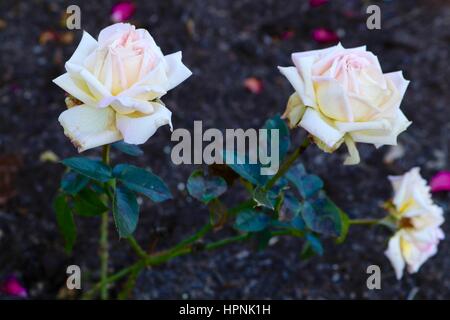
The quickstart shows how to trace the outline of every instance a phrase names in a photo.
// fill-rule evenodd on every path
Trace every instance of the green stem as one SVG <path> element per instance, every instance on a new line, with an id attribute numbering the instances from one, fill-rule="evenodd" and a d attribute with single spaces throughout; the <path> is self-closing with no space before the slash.
<path id="1" fill-rule="evenodd" d="M 107 281 L 108 275 L 108 261 L 109 257 L 108 244 L 108 232 L 109 212 L 105 211 L 101 216 L 100 239 L 99 246 L 100 252 L 100 256 L 101 268 L 100 266 L 101 278 L 100 282 L 101 284 L 101 293 L 100 295 L 102 300 L 108 299 L 108 285 Z M 103 146 L 102 159 L 105 164 L 109 165 L 110 161 L 110 145 Z M 106 191 L 109 185 L 105 184 L 105 189 Z"/>
<path id="2" fill-rule="evenodd" d="M 102 300 L 107 294 L 107 285 L 123 278 L 131 273 L 131 280 L 139 271 L 147 266 L 155 266 L 177 257 L 188 254 L 193 252 L 192 244 L 201 238 L 214 227 L 209 223 L 202 227 L 199 231 L 169 249 L 149 256 L 139 245 L 133 237 L 128 237 L 127 239 L 131 246 L 141 259 L 131 266 L 123 269 L 107 278 L 107 232 L 106 235 L 106 252 L 102 252 L 102 274 L 101 281 L 83 296 L 85 298 L 90 298 L 96 294 L 100 289 Z M 265 187 L 266 190 L 272 188 L 275 184 L 289 169 L 297 159 L 306 149 L 310 145 L 310 141 L 307 137 L 303 142 L 285 161 L 281 166 L 279 170 L 268 182 Z M 217 249 L 230 244 L 248 239 L 249 234 L 241 234 L 236 236 L 210 243 L 205 246 L 204 250 L 209 251 Z M 237 214 L 243 208 L 254 205 L 254 200 L 249 200 L 227 211 L 227 215 L 231 217 Z M 103 154 L 103 158 L 105 163 L 109 164 L 109 145 L 104 147 Z M 285 231 L 280 231 L 275 235 L 285 235 L 290 233 Z M 106 268 L 103 272 L 103 267 L 106 262 Z M 104 234 L 102 229 L 102 240 Z M 103 258 L 106 253 L 106 259 Z"/>
<path id="3" fill-rule="evenodd" d="M 209 223 L 206 223 L 201 229 L 191 236 L 185 239 L 173 247 L 173 251 L 174 250 L 180 249 L 186 246 L 195 242 L 201 238 L 212 229 L 213 226 Z"/>
<path id="4" fill-rule="evenodd" d="M 193 248 L 188 244 L 187 246 L 181 247 L 177 245 L 170 249 L 154 254 L 138 261 L 134 264 L 117 272 L 106 279 L 104 283 L 109 284 L 121 279 L 132 273 L 137 273 L 147 266 L 155 266 L 166 262 L 174 258 L 188 254 L 193 252 Z M 220 248 L 229 244 L 246 240 L 249 236 L 249 234 L 243 234 L 228 238 L 227 238 L 214 242 L 210 243 L 204 247 L 204 251 L 211 251 Z M 96 292 L 102 288 L 102 283 L 98 283 L 82 297 L 85 299 L 91 299 L 96 293 Z"/>
<path id="5" fill-rule="evenodd" d="M 102 215 L 101 220 L 100 243 L 100 251 L 101 269 L 100 267 L 101 275 L 101 281 L 102 285 L 101 290 L 101 299 L 104 300 L 108 299 L 108 288 L 106 280 L 108 275 L 108 261 L 109 257 L 108 246 L 108 217 L 109 219 L 108 211 L 105 211 Z"/>
<path id="6" fill-rule="evenodd" d="M 270 190 L 281 177 L 289 170 L 292 165 L 297 159 L 307 148 L 310 144 L 310 140 L 307 136 L 302 143 L 284 162 L 281 166 L 277 173 L 268 181 L 265 187 L 266 190 Z"/>
<path id="7" fill-rule="evenodd" d="M 138 271 L 137 268 L 130 272 L 127 280 L 122 289 L 119 293 L 118 296 L 118 300 L 124 300 L 129 299 L 132 293 L 136 283 L 137 278 L 139 274 L 139 269 Z"/>
<path id="8" fill-rule="evenodd" d="M 208 244 L 205 248 L 205 250 L 209 251 L 217 249 L 232 243 L 239 242 L 248 239 L 250 235 L 248 234 L 243 234 L 227 238 Z"/>
<path id="9" fill-rule="evenodd" d="M 141 247 L 135 238 L 131 235 L 126 238 L 128 242 L 132 248 L 139 257 L 144 259 L 148 257 L 148 255 L 145 250 Z"/>
<path id="10" fill-rule="evenodd" d="M 348 222 L 352 225 L 372 225 L 379 224 L 380 222 L 380 220 L 376 219 L 352 219 Z"/>

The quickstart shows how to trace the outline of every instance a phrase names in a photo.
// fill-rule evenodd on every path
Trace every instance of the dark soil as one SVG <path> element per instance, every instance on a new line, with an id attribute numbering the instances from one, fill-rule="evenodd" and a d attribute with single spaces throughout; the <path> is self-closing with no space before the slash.
<path id="1" fill-rule="evenodd" d="M 332 1 L 322 7 L 311 9 L 306 1 L 165 0 L 161 1 L 136 1 L 138 9 L 131 22 L 150 31 L 165 53 L 182 50 L 185 62 L 195 75 L 164 97 L 165 104 L 172 110 L 174 126 L 191 129 L 195 120 L 203 120 L 204 127 L 231 128 L 260 127 L 267 117 L 282 112 L 292 88 L 275 66 L 291 64 L 289 53 L 323 47 L 311 38 L 312 29 L 323 26 L 339 32 L 344 47 L 365 45 L 379 57 L 384 71 L 402 70 L 411 82 L 402 107 L 413 125 L 398 139 L 405 152 L 402 157 L 389 163 L 384 158 L 389 149 L 361 145 L 362 164 L 351 167 L 341 165 L 345 153 L 325 154 L 314 147 L 308 150 L 303 161 L 309 170 L 321 175 L 332 198 L 353 217 L 382 217 L 380 204 L 392 194 L 386 175 L 402 173 L 414 166 L 421 166 L 424 177 L 429 178 L 439 170 L 449 169 L 450 96 L 449 81 L 450 4 L 446 1 L 378 1 L 382 14 L 382 30 L 369 31 L 366 27 L 365 1 Z M 15 274 L 29 290 L 31 298 L 63 298 L 67 264 L 81 265 L 84 278 L 83 286 L 88 287 L 98 276 L 98 220 L 77 218 L 78 238 L 72 257 L 65 254 L 51 206 L 63 169 L 59 164 L 39 161 L 43 152 L 51 150 L 61 158 L 75 155 L 76 151 L 64 136 L 56 117 L 64 110 L 64 93 L 50 81 L 63 72 L 63 64 L 75 49 L 81 35 L 80 31 L 74 32 L 75 40 L 42 41 L 42 32 L 66 32 L 60 21 L 69 1 L 24 1 L 2 0 L 0 6 L 0 277 Z M 450 299 L 450 237 L 440 243 L 438 254 L 424 265 L 418 274 L 406 276 L 398 282 L 384 253 L 388 234 L 385 230 L 353 227 L 346 243 L 339 246 L 327 241 L 324 256 L 305 262 L 298 259 L 302 242 L 295 239 L 281 239 L 264 251 L 257 251 L 250 245 L 235 245 L 219 251 L 180 258 L 142 273 L 134 293 L 134 298 L 221 298 L 334 299 L 338 298 L 403 299 L 414 296 L 419 299 Z M 143 146 L 146 155 L 138 159 L 115 155 L 113 161 L 125 160 L 150 167 L 167 181 L 175 194 L 175 200 L 158 205 L 145 204 L 136 236 L 147 247 L 165 248 L 194 231 L 207 220 L 207 210 L 188 197 L 182 185 L 194 167 L 173 165 L 170 160 L 170 130 L 162 127 L 155 136 Z M 110 10 L 114 1 L 90 1 L 70 1 L 80 5 L 82 12 L 82 27 L 94 35 L 110 23 Z M 120 241 L 111 224 L 111 272 L 135 261 L 126 244 Z M 371 291 L 366 288 L 366 267 L 372 264 L 380 265 L 382 272 L 382 289 Z M 248 76 L 263 80 L 264 90 L 258 95 L 248 92 L 242 84 Z M 448 214 L 450 196 L 444 193 L 434 197 Z M 239 189 L 226 199 L 230 205 L 244 195 Z M 293 32 L 293 38 L 280 40 L 280 35 L 287 31 Z M 301 141 L 302 131 L 294 132 L 295 141 Z M 446 223 L 443 230 L 449 235 L 450 224 Z"/>

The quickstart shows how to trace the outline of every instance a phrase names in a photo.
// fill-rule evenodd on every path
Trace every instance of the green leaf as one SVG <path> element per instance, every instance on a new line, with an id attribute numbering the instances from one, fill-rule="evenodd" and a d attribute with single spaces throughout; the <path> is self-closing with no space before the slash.
<path id="1" fill-rule="evenodd" d="M 307 199 L 314 195 L 323 188 L 324 185 L 322 180 L 318 176 L 306 173 L 302 163 L 291 168 L 286 175 L 287 179 L 296 186 L 303 198 Z"/>
<path id="2" fill-rule="evenodd" d="M 273 130 L 274 129 L 279 129 L 279 158 L 281 162 L 286 155 L 288 150 L 290 146 L 290 131 L 284 120 L 282 120 L 280 116 L 276 115 L 265 122 L 263 129 Z M 267 144 L 269 152 L 268 154 L 272 155 L 271 144 L 271 135 L 268 131 Z"/>
<path id="3" fill-rule="evenodd" d="M 264 190 L 264 188 L 258 187 L 254 189 L 253 194 L 253 198 L 256 203 L 257 206 L 260 206 L 268 208 L 272 210 L 274 210 L 276 202 L 276 194 L 271 193 Z"/>
<path id="4" fill-rule="evenodd" d="M 108 207 L 100 200 L 100 195 L 91 189 L 84 189 L 74 197 L 74 208 L 75 212 L 81 216 L 85 216 L 88 217 L 93 216 L 97 216 L 104 212 L 108 210 Z"/>
<path id="5" fill-rule="evenodd" d="M 261 175 L 261 165 L 257 163 L 255 164 L 250 164 L 250 158 L 246 155 L 239 154 L 229 150 L 225 150 L 223 154 L 224 160 L 225 162 L 228 154 L 233 160 L 233 164 L 227 163 L 230 168 L 243 178 L 255 185 L 263 186 L 268 180 L 269 176 L 265 175 Z"/>
<path id="6" fill-rule="evenodd" d="M 60 230 L 65 241 L 65 248 L 66 252 L 71 253 L 76 237 L 76 228 L 72 213 L 67 201 L 67 196 L 64 194 L 59 194 L 55 199 L 53 205 L 56 215 L 57 223 Z"/>
<path id="7" fill-rule="evenodd" d="M 284 197 L 284 201 L 283 206 L 294 215 L 299 215 L 302 209 L 302 205 L 298 199 L 290 192 L 286 192 Z"/>
<path id="8" fill-rule="evenodd" d="M 318 233 L 328 235 L 335 236 L 339 236 L 341 232 L 342 228 L 342 224 L 341 219 L 340 210 L 329 198 L 324 195 L 320 195 L 319 197 L 311 201 L 308 201 L 303 204 L 302 216 L 307 226 L 312 230 Z"/>
<path id="9" fill-rule="evenodd" d="M 315 251 L 313 250 L 311 245 L 309 241 L 305 241 L 305 242 L 303 245 L 302 250 L 300 254 L 300 258 L 303 260 L 307 260 L 311 258 L 316 255 Z"/>
<path id="10" fill-rule="evenodd" d="M 304 231 L 306 226 L 305 222 L 301 216 L 299 215 L 295 216 L 294 216 L 291 221 L 291 226 L 296 229 L 300 231 Z"/>
<path id="11" fill-rule="evenodd" d="M 110 168 L 99 160 L 94 160 L 82 157 L 74 157 L 63 160 L 62 163 L 74 171 L 85 176 L 97 181 L 101 182 L 105 182 L 111 179 L 112 177 Z"/>
<path id="12" fill-rule="evenodd" d="M 63 191 L 68 194 L 73 195 L 77 194 L 77 193 L 85 187 L 89 182 L 89 178 L 72 171 L 69 171 L 63 175 L 60 186 Z"/>
<path id="13" fill-rule="evenodd" d="M 323 255 L 324 251 L 322 244 L 319 238 L 314 235 L 310 233 L 309 232 L 306 236 L 306 239 L 310 245 L 312 250 L 317 254 L 321 256 Z"/>
<path id="14" fill-rule="evenodd" d="M 126 143 L 123 141 L 119 141 L 112 144 L 112 146 L 118 150 L 126 154 L 137 157 L 143 155 L 144 153 L 142 149 L 136 145 Z"/>
<path id="15" fill-rule="evenodd" d="M 256 232 L 264 230 L 268 226 L 270 222 L 270 218 L 266 215 L 252 210 L 246 210 L 241 212 L 240 212 L 236 219 L 234 226 L 236 229 L 247 232 Z"/>
<path id="16" fill-rule="evenodd" d="M 130 236 L 135 230 L 137 226 L 139 215 L 139 206 L 135 194 L 130 190 L 124 186 L 117 186 L 115 192 L 113 204 L 113 214 L 115 222 L 116 227 L 118 231 L 120 237 L 123 238 Z"/>
<path id="17" fill-rule="evenodd" d="M 113 175 L 127 187 L 133 191 L 140 193 L 148 197 L 155 202 L 161 202 L 172 198 L 171 192 L 161 178 L 146 170 L 132 165 L 124 164 L 118 164 L 113 170 Z"/>
<path id="18" fill-rule="evenodd" d="M 350 219 L 346 213 L 339 209 L 341 222 L 341 227 L 340 236 L 336 239 L 336 243 L 338 243 L 339 244 L 344 242 L 348 234 L 349 229 L 350 225 Z"/>
<path id="19" fill-rule="evenodd" d="M 192 173 L 188 179 L 187 184 L 187 189 L 190 195 L 196 199 L 207 204 L 207 203 L 225 193 L 227 189 L 227 185 L 226 181 L 222 178 L 217 176 L 208 177 L 204 175 L 202 171 L 197 170 Z"/>

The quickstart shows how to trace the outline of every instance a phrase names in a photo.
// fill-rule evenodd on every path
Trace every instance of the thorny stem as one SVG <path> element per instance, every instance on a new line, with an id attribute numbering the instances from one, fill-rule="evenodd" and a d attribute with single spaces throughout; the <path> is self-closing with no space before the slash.
<path id="1" fill-rule="evenodd" d="M 100 270 L 101 274 L 100 289 L 100 296 L 102 300 L 108 299 L 108 284 L 107 280 L 108 274 L 108 261 L 109 257 L 108 244 L 108 229 L 109 211 L 104 211 L 101 216 L 100 239 L 99 245 L 101 266 Z M 103 146 L 102 159 L 105 164 L 109 165 L 110 161 L 110 145 Z M 105 182 L 105 190 L 108 190 L 108 186 Z"/>
<path id="2" fill-rule="evenodd" d="M 119 280 L 132 273 L 137 273 L 144 268 L 148 266 L 155 266 L 177 257 L 192 253 L 194 250 L 191 244 L 187 244 L 180 248 L 178 244 L 172 248 L 152 255 L 140 260 L 128 267 L 123 269 L 107 278 L 105 281 L 106 284 L 112 283 Z M 229 244 L 239 242 L 245 240 L 249 237 L 249 234 L 241 234 L 236 236 L 210 243 L 204 247 L 203 251 L 211 251 L 220 248 Z M 85 299 L 91 299 L 95 295 L 98 290 L 101 290 L 103 283 L 101 282 L 97 284 L 82 297 Z"/>

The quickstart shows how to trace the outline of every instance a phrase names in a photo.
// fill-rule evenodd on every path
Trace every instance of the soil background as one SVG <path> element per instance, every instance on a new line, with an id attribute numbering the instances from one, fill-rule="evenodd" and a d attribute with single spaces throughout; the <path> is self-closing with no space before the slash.
<path id="1" fill-rule="evenodd" d="M 129 22 L 148 29 L 165 54 L 182 50 L 184 62 L 195 74 L 164 97 L 164 102 L 172 110 L 174 127 L 192 129 L 194 120 L 202 120 L 204 128 L 260 128 L 267 117 L 283 111 L 292 88 L 275 67 L 291 65 L 290 53 L 330 46 L 315 42 L 311 36 L 312 29 L 323 27 L 336 31 L 345 47 L 365 45 L 378 56 L 385 72 L 403 70 L 406 78 L 412 80 L 401 107 L 413 124 L 398 140 L 404 154 L 391 160 L 392 149 L 360 145 L 362 163 L 356 166 L 343 166 L 344 151 L 326 154 L 313 147 L 308 150 L 302 160 L 307 169 L 322 176 L 329 194 L 352 217 L 383 217 L 381 203 L 391 196 L 391 188 L 386 175 L 400 174 L 418 165 L 427 179 L 440 170 L 449 169 L 450 97 L 449 83 L 450 59 L 450 3 L 446 1 L 414 1 L 410 0 L 374 1 L 332 1 L 317 8 L 311 8 L 308 1 L 258 0 L 166 1 L 134 1 L 138 9 Z M 111 23 L 110 14 L 114 1 L 23 1 L 1 0 L 0 7 L 0 278 L 15 274 L 28 290 L 30 298 L 74 298 L 65 290 L 66 266 L 78 264 L 83 272 L 83 287 L 88 288 L 98 277 L 98 220 L 77 218 L 78 239 L 72 256 L 66 256 L 51 205 L 63 168 L 60 164 L 41 160 L 43 152 L 52 151 L 60 158 L 76 155 L 76 151 L 64 135 L 57 118 L 64 109 L 64 92 L 50 81 L 64 72 L 64 63 L 73 52 L 81 36 L 81 31 L 69 32 L 60 21 L 69 3 L 81 6 L 81 27 L 96 37 L 100 30 Z M 132 296 L 137 299 L 186 299 L 190 298 L 247 299 L 450 299 L 450 222 L 443 225 L 447 238 L 439 244 L 439 253 L 423 265 L 419 273 L 397 281 L 392 268 L 383 253 L 389 233 L 382 228 L 352 227 L 347 243 L 339 246 L 327 240 L 324 256 L 305 261 L 300 261 L 301 240 L 282 238 L 264 251 L 257 251 L 251 244 L 231 246 L 218 251 L 180 258 L 142 273 Z M 149 167 L 169 184 L 176 199 L 159 205 L 144 202 L 136 235 L 146 248 L 163 249 L 196 230 L 208 217 L 207 209 L 188 197 L 184 185 L 194 166 L 174 166 L 170 159 L 170 130 L 163 126 L 143 147 L 146 154 L 138 159 L 115 154 L 112 161 L 126 161 Z M 120 241 L 111 222 L 111 272 L 123 267 L 135 260 L 126 243 Z M 381 7 L 381 30 L 367 30 L 365 9 L 371 3 Z M 366 268 L 374 263 L 382 269 L 382 290 L 368 290 Z M 256 77 L 263 82 L 263 91 L 257 95 L 250 92 L 242 85 L 247 77 Z M 245 196 L 238 187 L 224 198 L 231 205 Z M 449 213 L 449 193 L 435 194 L 435 200 Z M 298 130 L 293 133 L 293 141 L 300 142 L 304 133 Z M 212 237 L 219 237 L 233 232 L 225 228 Z M 97 155 L 95 150 L 85 154 Z"/>

